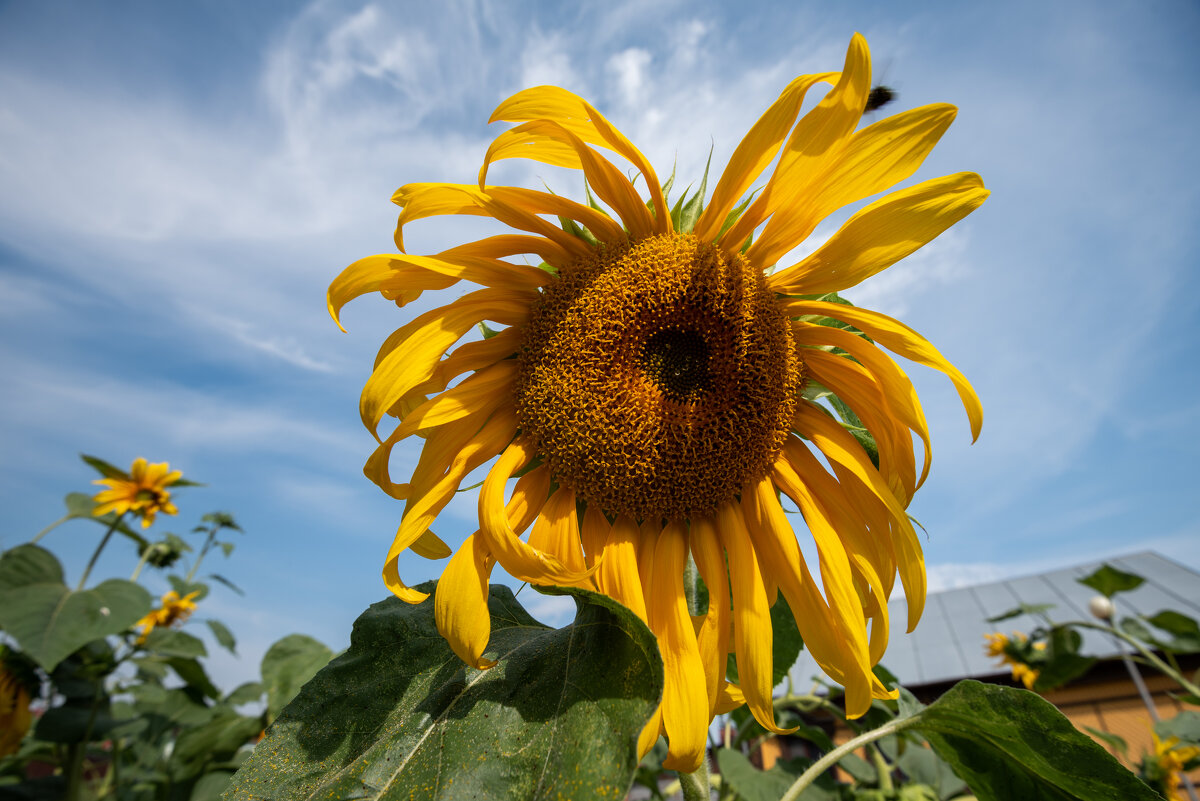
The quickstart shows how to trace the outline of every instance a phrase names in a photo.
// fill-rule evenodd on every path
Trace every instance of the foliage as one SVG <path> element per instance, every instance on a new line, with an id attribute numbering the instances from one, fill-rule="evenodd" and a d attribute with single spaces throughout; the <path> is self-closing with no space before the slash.
<path id="1" fill-rule="evenodd" d="M 242 530 L 230 514 L 219 512 L 204 515 L 192 533 L 204 537 L 187 573 L 164 575 L 173 591 L 157 602 L 138 580 L 146 567 L 165 572 L 179 565 L 196 549 L 183 538 L 170 533 L 153 542 L 127 525 L 129 514 L 92 515 L 96 502 L 81 492 L 65 497 L 66 515 L 28 542 L 0 554 L 0 675 L 16 675 L 36 723 L 5 719 L 13 748 L 0 751 L 0 798 L 43 799 L 119 798 L 143 801 L 216 800 L 271 719 L 332 656 L 328 648 L 303 635 L 292 635 L 276 642 L 262 662 L 262 681 L 245 684 L 226 695 L 213 684 L 203 664 L 208 652 L 203 640 L 178 628 L 211 588 L 196 576 L 209 551 L 219 547 L 227 558 L 234 548 L 224 535 Z M 91 520 L 105 529 L 79 582 L 71 587 L 56 555 L 38 543 L 57 525 L 73 520 Z M 135 548 L 127 553 L 136 561 L 131 576 L 88 583 L 89 573 L 115 532 L 129 539 Z M 209 618 L 202 622 L 221 646 L 235 652 L 236 638 L 223 622 Z M 87 455 L 83 460 L 106 478 L 128 477 L 126 471 Z M 179 479 L 172 488 L 201 486 Z M 204 576 L 229 586 L 220 575 Z"/>

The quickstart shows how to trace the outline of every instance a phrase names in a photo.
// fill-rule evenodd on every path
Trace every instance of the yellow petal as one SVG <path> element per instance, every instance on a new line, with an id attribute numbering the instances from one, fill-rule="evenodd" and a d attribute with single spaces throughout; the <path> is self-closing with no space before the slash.
<path id="1" fill-rule="evenodd" d="M 707 612 L 697 636 L 697 642 L 706 677 L 710 717 L 716 714 L 721 688 L 724 684 L 729 649 L 730 617 L 729 585 L 724 552 L 713 521 L 709 518 L 696 518 L 691 521 L 690 536 L 691 550 L 702 578 L 708 590 L 709 600 Z"/>
<path id="2" fill-rule="evenodd" d="M 546 262 L 557 267 L 565 266 L 572 258 L 562 247 L 542 237 L 512 234 L 492 236 L 455 247 L 438 254 L 442 257 L 469 256 L 488 258 L 504 258 L 516 255 L 534 254 L 540 257 Z"/>
<path id="3" fill-rule="evenodd" d="M 506 447 L 516 433 L 518 426 L 515 413 L 510 409 L 501 409 L 456 453 L 445 475 L 437 477 L 432 486 L 418 494 L 414 479 L 414 492 L 406 502 L 404 516 L 388 556 L 389 561 L 394 559 L 423 533 L 453 497 L 464 476 L 493 457 Z"/>
<path id="4" fill-rule="evenodd" d="M 495 660 L 484 659 L 482 655 L 488 644 L 491 629 L 488 608 L 488 582 L 494 561 L 487 550 L 483 540 L 477 533 L 468 538 L 447 565 L 437 585 L 434 595 L 435 622 L 438 630 L 464 663 L 481 670 L 495 666 Z"/>
<path id="5" fill-rule="evenodd" d="M 818 250 L 797 264 L 770 276 L 767 283 L 779 294 L 810 295 L 841 291 L 878 273 L 916 251 L 980 206 L 989 194 L 978 175 L 971 173 L 960 173 L 928 181 L 888 195 L 856 213 Z"/>
<path id="6" fill-rule="evenodd" d="M 792 316 L 809 315 L 827 316 L 847 323 L 859 329 L 882 346 L 904 357 L 942 372 L 953 382 L 970 420 L 973 440 L 977 439 L 981 429 L 983 413 L 981 404 L 970 383 L 963 374 L 939 353 L 936 348 L 916 332 L 899 321 L 877 312 L 841 304 L 788 298 L 780 301 L 786 313 Z"/>
<path id="7" fill-rule="evenodd" d="M 835 85 L 821 102 L 801 119 L 790 136 L 775 170 L 762 193 L 719 242 L 726 250 L 740 250 L 742 243 L 763 221 L 774 215 L 790 216 L 819 175 L 833 167 L 842 156 L 850 133 L 860 121 L 870 89 L 871 75 L 869 50 L 865 38 L 856 33 L 849 44 L 843 69 Z M 773 219 L 762 234 L 766 238 L 778 225 Z M 751 259 L 752 263 L 765 267 L 774 263 Z"/>
<path id="8" fill-rule="evenodd" d="M 782 729 L 775 724 L 772 699 L 773 633 L 769 607 L 756 554 L 747 531 L 741 506 L 730 502 L 719 510 L 716 529 L 727 555 L 733 605 L 733 630 L 739 685 L 756 720 L 767 729 L 776 733 L 788 733 L 796 729 Z"/>
<path id="9" fill-rule="evenodd" d="M 537 120 L 553 121 L 588 143 L 609 148 L 623 156 L 641 172 L 652 193 L 651 199 L 655 209 L 655 231 L 661 233 L 670 232 L 671 224 L 657 176 L 648 161 L 629 140 L 608 122 L 600 113 L 581 98 L 566 90 L 553 86 L 539 86 L 522 91 L 504 101 L 493 113 L 489 122 L 499 121 L 522 122 Z"/>
<path id="10" fill-rule="evenodd" d="M 662 706 L 660 704 L 640 733 L 637 746 L 639 760 L 643 759 L 652 749 L 663 732 Z"/>
<path id="11" fill-rule="evenodd" d="M 754 125 L 742 140 L 728 162 L 708 204 L 697 221 L 693 233 L 703 241 L 714 241 L 727 216 L 737 202 L 775 157 L 785 137 L 795 121 L 807 92 L 815 83 L 836 81 L 838 73 L 823 73 L 800 76 L 793 80 Z"/>
<path id="12" fill-rule="evenodd" d="M 839 208 L 888 189 L 913 174 L 953 121 L 957 110 L 949 104 L 934 104 L 897 114 L 858 132 L 847 140 L 843 149 L 821 174 L 806 182 L 793 197 L 793 203 L 780 209 L 748 252 L 747 257 L 757 264 L 771 265 L 807 237 L 821 220 Z"/>
<path id="13" fill-rule="evenodd" d="M 705 754 L 707 728 L 711 719 L 708 714 L 705 673 L 701 660 L 684 592 L 683 577 L 687 559 L 687 537 L 681 523 L 667 523 L 658 539 L 654 553 L 655 576 L 651 583 L 648 607 L 651 628 L 657 637 L 664 664 L 665 685 L 662 705 L 664 726 L 668 739 L 668 756 L 663 764 L 668 769 L 690 772 L 697 770 Z"/>
<path id="14" fill-rule="evenodd" d="M 638 546 L 641 536 L 637 526 L 628 516 L 622 515 L 612 525 L 603 548 L 603 555 L 594 577 L 599 591 L 617 601 L 632 611 L 644 622 L 648 620 L 645 600 L 639 573 Z"/>
<path id="15" fill-rule="evenodd" d="M 847 713 L 854 717 L 864 715 L 871 702 L 868 658 L 865 647 L 855 647 L 853 634 L 845 630 L 840 617 L 826 602 L 817 588 L 792 530 L 776 497 L 774 484 L 770 477 L 766 477 L 743 495 L 747 527 L 756 548 L 769 555 L 761 564 L 775 572 L 781 590 L 787 600 L 807 649 L 825 673 L 845 687 Z"/>
<path id="16" fill-rule="evenodd" d="M 718 700 L 716 706 L 715 714 L 724 714 L 733 710 L 741 706 L 745 703 L 745 699 L 739 688 L 735 685 L 726 682 L 722 682 L 718 694 Z"/>
<path id="17" fill-rule="evenodd" d="M 442 354 L 468 331 L 484 319 L 507 325 L 515 325 L 524 321 L 538 296 L 534 293 L 495 289 L 483 289 L 464 296 L 446 306 L 434 309 L 422 315 L 405 327 L 407 334 L 380 362 L 364 386 L 360 401 L 360 414 L 367 429 L 374 433 L 387 410 L 410 390 L 431 377 Z"/>
<path id="18" fill-rule="evenodd" d="M 572 166 L 583 170 L 586 180 L 597 196 L 616 211 L 634 239 L 646 238 L 653 232 L 653 219 L 633 185 L 613 164 L 593 151 L 583 140 L 558 123 L 548 120 L 536 120 L 520 126 L 508 134 L 520 132 L 522 151 L 516 149 L 517 142 L 508 144 L 502 154 L 520 155 L 560 166 Z M 565 144 L 575 155 L 574 163 L 563 163 L 561 149 Z M 480 174 L 481 187 L 486 172 L 487 159 Z"/>
<path id="19" fill-rule="evenodd" d="M 810 440 L 820 450 L 836 471 L 840 468 L 871 489 L 887 508 L 894 522 L 896 556 L 901 578 L 905 588 L 908 611 L 908 631 L 914 629 L 922 613 L 926 594 L 926 580 L 920 544 L 905 511 L 882 480 L 863 450 L 849 433 L 815 406 L 805 401 L 798 405 L 793 421 L 794 429 Z"/>
<path id="20" fill-rule="evenodd" d="M 501 405 L 512 403 L 513 383 L 519 371 L 519 362 L 510 359 L 493 364 L 474 373 L 460 383 L 423 403 L 406 416 L 400 426 L 402 437 L 423 429 L 433 428 L 469 415 L 493 410 Z"/>
<path id="21" fill-rule="evenodd" d="M 535 521 L 529 539 L 529 547 L 554 556 L 567 570 L 581 574 L 587 573 L 583 556 L 574 490 L 561 485 L 550 497 Z"/>
<path id="22" fill-rule="evenodd" d="M 502 567 L 516 579 L 534 584 L 553 584 L 569 586 L 586 579 L 587 575 L 570 571 L 553 555 L 538 551 L 520 539 L 513 528 L 503 500 L 505 484 L 515 471 L 529 462 L 533 455 L 532 450 L 523 440 L 517 439 L 506 448 L 487 475 L 481 488 L 479 502 L 480 531 L 486 538 L 488 547 Z M 547 499 L 530 497 L 529 502 L 541 509 Z"/>
<path id="23" fill-rule="evenodd" d="M 924 462 L 922 471 L 915 483 L 915 488 L 919 488 L 928 475 L 931 463 L 931 442 L 925 417 L 917 394 L 906 374 L 885 354 L 870 341 L 845 330 L 830 326 L 795 323 L 793 327 L 793 339 L 798 345 L 821 346 L 831 345 L 845 351 L 870 372 L 882 387 L 884 400 L 890 412 L 921 438 L 924 451 Z"/>

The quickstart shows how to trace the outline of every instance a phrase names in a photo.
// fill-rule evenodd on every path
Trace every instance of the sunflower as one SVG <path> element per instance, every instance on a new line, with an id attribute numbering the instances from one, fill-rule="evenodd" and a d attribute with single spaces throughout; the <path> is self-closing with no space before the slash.
<path id="1" fill-rule="evenodd" d="M 8 756 L 17 752 L 32 723 L 30 705 L 32 698 L 38 691 L 38 683 L 34 667 L 28 658 L 0 644 L 0 757 Z"/>
<path id="2" fill-rule="evenodd" d="M 194 600 L 200 592 L 193 592 L 181 597 L 173 589 L 162 596 L 160 608 L 152 611 L 139 620 L 134 626 L 142 629 L 137 641 L 139 645 L 144 643 L 155 628 L 168 627 L 176 623 L 181 623 L 187 620 L 197 607 Z"/>
<path id="3" fill-rule="evenodd" d="M 1188 765 L 1200 757 L 1200 747 L 1193 745 L 1183 745 L 1178 736 L 1171 736 L 1165 739 L 1160 739 L 1156 732 L 1151 731 L 1155 752 L 1154 757 L 1157 763 L 1157 773 L 1162 785 L 1163 794 L 1170 801 L 1188 801 L 1189 795 L 1181 789 L 1183 782 L 1183 775 Z"/>
<path id="4" fill-rule="evenodd" d="M 980 205 L 988 194 L 977 174 L 959 173 L 893 192 L 855 212 L 825 244 L 803 260 L 774 269 L 830 212 L 888 189 L 913 174 L 952 121 L 956 110 L 945 103 L 920 107 L 857 130 L 871 87 L 869 51 L 862 36 L 853 36 L 842 72 L 801 76 L 790 83 L 739 144 L 706 205 L 703 192 L 673 205 L 644 155 L 583 98 L 551 85 L 524 90 L 500 104 L 491 120 L 518 123 L 489 146 L 476 184 L 419 183 L 402 186 L 392 198 L 402 209 L 394 237 L 400 253 L 359 259 L 333 281 L 327 297 L 333 318 L 351 298 L 376 291 L 400 305 L 464 279 L 484 287 L 418 316 L 386 338 L 361 396 L 360 417 L 379 443 L 363 470 L 383 491 L 407 503 L 382 574 L 392 593 L 413 604 L 426 598 L 400 579 L 396 560 L 405 549 L 433 559 L 453 553 L 429 528 L 468 474 L 494 458 L 479 491 L 479 529 L 453 554 L 434 595 L 436 624 L 459 656 L 477 669 L 489 668 L 487 584 L 496 563 L 519 581 L 598 589 L 640 615 L 657 637 L 667 676 L 662 704 L 639 740 L 644 753 L 663 732 L 669 739 L 668 767 L 689 771 L 699 766 L 711 717 L 744 701 L 761 724 L 773 731 L 770 607 L 781 591 L 816 662 L 845 689 L 847 712 L 856 717 L 889 692 L 871 673 L 888 643 L 888 601 L 898 572 L 908 598 L 910 629 L 920 617 L 926 592 L 922 552 L 905 509 L 931 466 L 927 425 L 910 381 L 884 348 L 950 376 L 978 436 L 982 410 L 967 380 L 921 336 L 895 319 L 842 302 L 835 294 L 905 258 Z M 405 254 L 403 227 L 425 217 L 457 214 L 489 217 L 517 231 L 480 239 L 431 256 Z M 485 183 L 489 164 L 515 157 L 581 170 L 590 194 L 586 205 L 551 193 Z M 798 507 L 816 543 L 821 585 L 817 584 L 784 511 L 781 494 Z M 425 440 L 409 481 L 394 482 L 387 466 L 395 444 L 414 434 Z M 694 620 L 685 601 L 684 574 L 691 557 L 709 590 L 708 609 Z M 807 91 L 822 82 L 833 88 L 797 122 Z M 646 199 L 609 155 L 626 159 L 648 188 Z M 817 399 L 831 397 L 855 423 L 843 427 Z M 726 656 L 735 653 L 740 684 L 725 681 Z M 747 192 L 779 156 L 761 192 Z M 539 267 L 505 260 L 521 254 L 541 261 Z M 400 421 L 389 433 L 378 432 L 389 413 Z M 923 441 L 923 463 L 917 467 L 913 433 Z M 457 344 L 478 324 L 485 338 Z"/>
<path id="5" fill-rule="evenodd" d="M 94 484 L 106 485 L 110 488 L 98 493 L 92 498 L 97 505 L 93 511 L 94 516 L 101 516 L 110 512 L 121 514 L 132 512 L 142 518 L 142 527 L 147 528 L 152 524 L 158 511 L 170 515 L 176 515 L 178 510 L 170 500 L 170 493 L 166 488 L 182 480 L 182 471 L 169 471 L 169 463 L 148 464 L 144 458 L 138 457 L 132 464 L 129 474 L 94 480 Z"/>
<path id="6" fill-rule="evenodd" d="M 1022 649 L 1027 641 L 1027 636 L 1019 632 L 1014 632 L 1012 639 L 1001 633 L 984 634 L 987 643 L 985 647 L 985 654 L 991 657 L 995 657 L 1001 660 L 999 666 L 1010 666 L 1012 678 L 1022 683 L 1026 689 L 1032 689 L 1040 675 L 1040 671 L 1017 658 L 1013 652 Z M 1036 651 L 1044 651 L 1046 647 L 1046 642 L 1035 642 L 1032 647 Z"/>

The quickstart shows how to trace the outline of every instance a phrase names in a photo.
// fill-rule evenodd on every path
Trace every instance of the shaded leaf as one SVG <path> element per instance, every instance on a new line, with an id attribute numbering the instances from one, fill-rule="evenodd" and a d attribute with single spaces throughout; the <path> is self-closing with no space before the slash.
<path id="1" fill-rule="evenodd" d="M 129 480 L 130 476 L 127 472 L 99 458 L 85 454 L 80 454 L 81 459 L 99 473 L 104 478 L 112 479 Z"/>
<path id="2" fill-rule="evenodd" d="M 1090 657 L 1080 656 L 1078 652 L 1082 644 L 1082 637 L 1078 631 L 1067 626 L 1057 626 L 1050 631 L 1043 654 L 1044 660 L 1036 665 L 1039 673 L 1033 688 L 1040 693 L 1051 690 L 1079 677 L 1088 671 L 1096 660 Z"/>
<path id="3" fill-rule="evenodd" d="M 20 643 L 23 651 L 49 672 L 70 654 L 90 641 L 127 630 L 151 609 L 151 597 L 145 589 L 135 583 L 119 579 L 110 579 L 91 589 L 75 592 L 62 583 L 62 569 L 52 554 L 35 545 L 21 545 L 0 556 L 0 627 Z"/>
<path id="4" fill-rule="evenodd" d="M 292 700 L 301 687 L 329 662 L 333 655 L 328 647 L 311 637 L 301 634 L 293 634 L 280 639 L 269 648 L 262 660 L 261 673 L 268 697 L 268 713 L 271 720 L 275 719 L 286 704 Z"/>
<path id="5" fill-rule="evenodd" d="M 40 718 L 35 729 L 35 735 L 38 739 L 50 742 L 68 744 L 101 739 L 120 722 L 112 718 L 106 704 L 102 704 L 102 708 L 93 713 L 92 703 L 69 702 L 63 705 L 49 709 Z"/>
<path id="6" fill-rule="evenodd" d="M 260 701 L 266 691 L 264 686 L 258 682 L 248 682 L 240 685 L 236 688 L 225 698 L 225 702 L 231 706 L 235 706 Z"/>
<path id="7" fill-rule="evenodd" d="M 216 699 L 220 697 L 221 693 L 213 684 L 198 659 L 180 656 L 175 656 L 166 660 L 168 664 L 185 684 L 200 694 L 209 698 Z"/>
<path id="8" fill-rule="evenodd" d="M 227 789 L 234 774 L 227 770 L 217 770 L 205 774 L 199 778 L 193 787 L 189 801 L 219 801 L 221 794 Z"/>
<path id="9" fill-rule="evenodd" d="M 489 600 L 492 628 L 489 652 L 499 663 L 485 672 L 464 666 L 435 630 L 432 598 L 415 607 L 392 597 L 369 608 L 355 624 L 350 648 L 308 683 L 271 728 L 233 780 L 227 799 L 276 799 L 310 797 L 373 799 L 414 796 L 424 799 L 474 798 L 553 799 L 623 798 L 637 764 L 636 738 L 661 698 L 663 674 L 654 636 L 632 613 L 609 598 L 581 590 L 562 590 L 576 598 L 579 609 L 574 624 L 556 631 L 540 625 L 521 609 L 507 587 L 492 585 Z M 420 589 L 436 592 L 431 582 Z"/>
<path id="10" fill-rule="evenodd" d="M 147 636 L 141 647 L 148 651 L 169 657 L 182 657 L 186 658 L 207 656 L 207 651 L 203 641 L 196 637 L 187 633 L 166 628 L 156 627 Z"/>
<path id="11" fill-rule="evenodd" d="M 934 750 L 954 768 L 981 801 L 1044 801 L 1160 801 L 1158 794 L 1125 768 L 1100 745 L 1078 730 L 1055 708 L 1032 692 L 965 680 L 958 683 L 921 713 L 915 728 L 927 738 Z"/>
<path id="12" fill-rule="evenodd" d="M 236 641 L 231 631 L 220 621 L 213 619 L 209 619 L 205 621 L 209 627 L 214 637 L 221 646 L 225 648 L 231 653 L 236 655 Z"/>
<path id="13" fill-rule="evenodd" d="M 212 579 L 222 584 L 233 591 L 237 594 L 243 596 L 245 595 L 244 591 L 232 582 L 219 574 L 209 574 L 207 577 Z"/>
<path id="14" fill-rule="evenodd" d="M 194 592 L 198 593 L 193 600 L 198 601 L 202 600 L 208 595 L 209 591 L 208 585 L 201 582 L 190 582 L 183 578 L 174 574 L 168 575 L 168 580 L 173 590 L 182 598 Z"/>
<path id="15" fill-rule="evenodd" d="M 1054 604 L 1027 604 L 1023 603 L 1018 606 L 1007 611 L 1001 614 L 987 619 L 986 622 L 991 623 L 995 623 L 1021 616 L 1027 614 L 1033 616 L 1040 616 L 1050 609 L 1054 607 Z"/>
<path id="16" fill-rule="evenodd" d="M 727 782 L 741 800 L 748 801 L 776 801 L 784 794 L 794 781 L 793 777 L 781 771 L 763 771 L 754 766 L 740 751 L 729 748 L 721 748 L 716 753 L 716 760 L 723 782 Z"/>
<path id="17" fill-rule="evenodd" d="M 1158 722 L 1154 728 L 1160 738 L 1178 737 L 1182 741 L 1189 743 L 1200 743 L 1200 713 L 1192 711 L 1181 711 L 1172 718 Z"/>
<path id="18" fill-rule="evenodd" d="M 954 773 L 949 764 L 930 749 L 911 744 L 898 759 L 896 764 L 911 781 L 931 788 L 939 799 L 946 801 L 964 793 L 967 789 L 966 783 Z"/>
<path id="19" fill-rule="evenodd" d="M 1118 593 L 1133 590 L 1140 586 L 1145 581 L 1142 577 L 1132 573 L 1124 572 L 1105 564 L 1087 577 L 1077 579 L 1078 583 L 1089 587 L 1109 598 Z"/>
<path id="20" fill-rule="evenodd" d="M 1103 742 L 1108 746 L 1122 755 L 1127 754 L 1128 745 L 1124 738 L 1112 733 L 1096 729 L 1085 725 L 1083 729 L 1087 731 L 1089 734 Z"/>

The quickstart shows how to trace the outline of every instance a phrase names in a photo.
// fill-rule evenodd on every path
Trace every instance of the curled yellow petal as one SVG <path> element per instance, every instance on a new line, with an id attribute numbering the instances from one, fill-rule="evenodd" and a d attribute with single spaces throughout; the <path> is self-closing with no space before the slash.
<path id="1" fill-rule="evenodd" d="M 440 579 L 434 594 L 434 610 L 437 629 L 448 642 L 456 654 L 467 664 L 478 669 L 486 669 L 495 665 L 495 660 L 484 659 L 482 655 L 487 646 L 491 629 L 488 608 L 488 582 L 494 561 L 486 548 L 483 538 L 476 533 L 468 538 L 449 562 Z"/>

